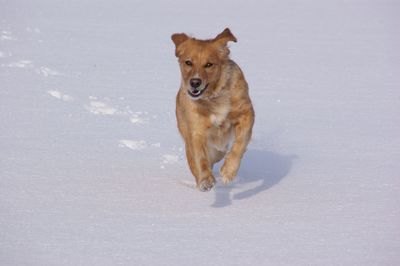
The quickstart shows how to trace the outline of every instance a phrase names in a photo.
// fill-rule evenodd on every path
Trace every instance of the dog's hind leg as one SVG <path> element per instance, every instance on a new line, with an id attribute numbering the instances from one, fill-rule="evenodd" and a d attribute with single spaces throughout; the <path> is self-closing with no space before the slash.
<path id="1" fill-rule="evenodd" d="M 222 160 L 224 157 L 226 153 L 226 151 L 221 151 L 216 149 L 212 147 L 209 147 L 208 154 L 209 152 L 209 160 L 211 164 L 211 168 L 216 163 Z"/>

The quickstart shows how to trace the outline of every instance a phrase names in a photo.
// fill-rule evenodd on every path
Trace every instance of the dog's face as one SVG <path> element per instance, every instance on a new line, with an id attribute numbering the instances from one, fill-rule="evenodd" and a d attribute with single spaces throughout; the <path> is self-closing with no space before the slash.
<path id="1" fill-rule="evenodd" d="M 213 95 L 215 89 L 221 76 L 221 69 L 223 65 L 229 58 L 229 50 L 226 45 L 228 41 L 232 41 L 236 42 L 236 38 L 232 34 L 228 28 L 211 40 L 199 40 L 188 37 L 185 33 L 173 34 L 171 38 L 175 44 L 176 48 L 175 53 L 179 60 L 182 76 L 182 86 L 187 92 L 190 97 L 195 100 L 200 99 L 205 96 Z"/>

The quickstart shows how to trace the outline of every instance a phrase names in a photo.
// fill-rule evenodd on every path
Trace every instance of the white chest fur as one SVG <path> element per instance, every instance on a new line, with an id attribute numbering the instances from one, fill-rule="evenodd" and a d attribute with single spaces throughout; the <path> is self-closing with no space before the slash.
<path id="1" fill-rule="evenodd" d="M 229 113 L 231 109 L 230 102 L 225 103 L 214 106 L 210 115 L 209 116 L 210 122 L 214 126 L 210 128 L 209 135 L 208 143 L 211 148 L 210 151 L 216 150 L 214 151 L 226 152 L 232 135 L 232 129 L 230 121 L 227 118 Z"/>
<path id="2" fill-rule="evenodd" d="M 222 125 L 222 124 L 225 120 L 229 112 L 231 107 L 229 102 L 225 102 L 225 103 L 219 105 L 214 109 L 209 117 L 210 119 L 210 121 L 213 125 L 218 127 Z"/>

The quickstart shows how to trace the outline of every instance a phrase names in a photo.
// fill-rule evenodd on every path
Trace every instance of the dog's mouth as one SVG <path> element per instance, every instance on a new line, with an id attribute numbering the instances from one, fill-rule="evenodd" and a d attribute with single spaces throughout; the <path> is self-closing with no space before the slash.
<path id="1" fill-rule="evenodd" d="M 207 88 L 208 87 L 208 83 L 204 88 L 200 90 L 196 88 L 192 88 L 188 89 L 188 94 L 193 98 L 197 98 L 201 96 Z"/>

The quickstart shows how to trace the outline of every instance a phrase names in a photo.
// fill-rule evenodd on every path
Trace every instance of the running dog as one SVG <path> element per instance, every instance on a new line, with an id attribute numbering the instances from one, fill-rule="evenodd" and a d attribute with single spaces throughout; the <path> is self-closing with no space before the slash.
<path id="1" fill-rule="evenodd" d="M 172 34 L 171 38 L 175 45 L 175 54 L 178 58 L 181 72 L 181 85 L 176 98 L 176 114 L 179 131 L 184 140 L 187 160 L 191 171 L 195 178 L 197 188 L 202 191 L 208 191 L 214 186 L 216 181 L 212 173 L 213 165 L 225 157 L 225 161 L 220 171 L 222 180 L 225 184 L 233 180 L 236 176 L 244 153 L 251 137 L 255 116 L 252 104 L 249 96 L 247 83 L 239 66 L 229 58 L 230 51 L 227 46 L 228 41 L 238 42 L 235 37 L 227 27 L 225 30 L 213 39 L 201 40 L 190 37 L 183 33 Z"/>

